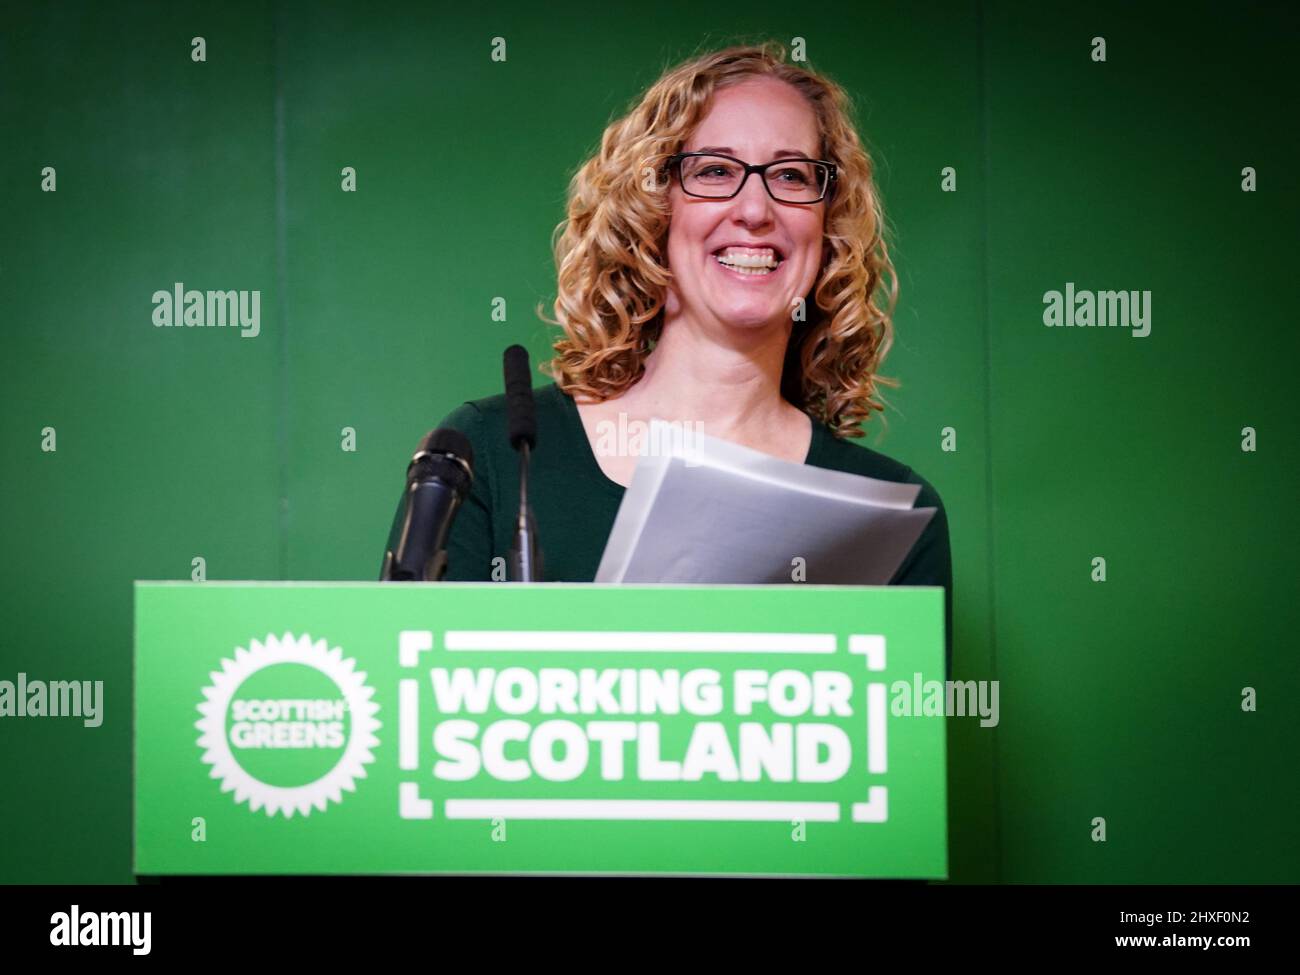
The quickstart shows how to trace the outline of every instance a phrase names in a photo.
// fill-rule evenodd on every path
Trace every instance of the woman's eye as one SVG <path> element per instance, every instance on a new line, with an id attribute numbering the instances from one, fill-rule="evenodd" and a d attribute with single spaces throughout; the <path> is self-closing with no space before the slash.
<path id="1" fill-rule="evenodd" d="M 801 183 L 807 183 L 808 179 L 806 175 L 798 170 L 794 169 L 786 169 L 780 171 L 778 175 L 783 176 L 790 176 L 794 177 L 794 181 Z"/>

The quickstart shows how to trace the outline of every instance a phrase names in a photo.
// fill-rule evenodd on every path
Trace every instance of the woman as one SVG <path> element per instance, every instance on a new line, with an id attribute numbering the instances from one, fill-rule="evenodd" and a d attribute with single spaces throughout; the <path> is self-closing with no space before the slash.
<path id="1" fill-rule="evenodd" d="M 871 168 L 847 114 L 847 97 L 835 83 L 785 61 L 781 46 L 734 47 L 690 61 L 664 74 L 628 115 L 607 127 L 599 152 L 570 181 L 567 219 L 557 229 L 558 294 L 553 321 L 565 331 L 545 369 L 556 381 L 535 390 L 539 439 L 530 466 L 529 494 L 543 551 L 545 581 L 592 581 L 637 457 L 613 432 L 657 417 L 794 462 L 922 485 L 916 504 L 938 510 L 890 584 L 944 586 L 949 658 L 951 654 L 951 568 L 947 519 L 937 491 L 911 468 L 848 442 L 876 409 L 877 384 L 898 385 L 875 374 L 892 341 L 891 315 L 897 291 Z M 475 481 L 449 535 L 447 580 L 503 580 L 518 507 L 518 459 L 507 442 L 503 395 L 463 404 L 442 422 L 467 434 L 475 447 Z"/>

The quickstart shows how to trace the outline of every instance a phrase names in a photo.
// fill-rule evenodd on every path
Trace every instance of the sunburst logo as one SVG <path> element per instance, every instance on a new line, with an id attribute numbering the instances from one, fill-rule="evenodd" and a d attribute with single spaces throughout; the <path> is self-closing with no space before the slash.
<path id="1" fill-rule="evenodd" d="M 344 657 L 340 647 L 329 648 L 326 641 L 285 633 L 280 639 L 272 635 L 236 648 L 233 659 L 221 659 L 221 671 L 211 673 L 212 683 L 203 689 L 205 700 L 196 707 L 203 717 L 196 723 L 203 762 L 211 766 L 210 776 L 220 780 L 222 792 L 233 792 L 235 803 L 249 802 L 251 812 L 263 808 L 268 816 L 326 810 L 328 802 L 340 803 L 344 792 L 356 791 L 356 780 L 367 776 L 365 766 L 374 761 L 372 749 L 380 744 L 374 733 L 382 725 L 374 717 L 379 708 L 353 659 Z"/>

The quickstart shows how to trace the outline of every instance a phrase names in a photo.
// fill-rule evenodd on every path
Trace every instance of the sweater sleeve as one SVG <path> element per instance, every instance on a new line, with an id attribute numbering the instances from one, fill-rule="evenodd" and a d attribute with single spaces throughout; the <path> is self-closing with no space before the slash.
<path id="1" fill-rule="evenodd" d="M 945 679 L 949 679 L 952 672 L 953 617 L 952 612 L 952 570 L 948 520 L 940 495 L 927 480 L 911 470 L 907 480 L 922 485 L 914 507 L 933 507 L 937 510 L 889 584 L 893 585 L 942 586 L 944 590 L 945 666 Z"/>

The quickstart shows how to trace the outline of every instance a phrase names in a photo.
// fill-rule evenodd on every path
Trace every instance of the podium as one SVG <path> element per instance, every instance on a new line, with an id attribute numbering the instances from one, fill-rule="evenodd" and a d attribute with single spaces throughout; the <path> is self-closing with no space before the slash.
<path id="1" fill-rule="evenodd" d="M 474 583 L 136 582 L 135 592 L 134 870 L 138 875 L 627 874 L 837 876 L 941 879 L 947 876 L 945 718 L 897 705 L 915 686 L 944 679 L 943 589 L 937 587 L 719 586 Z"/>

